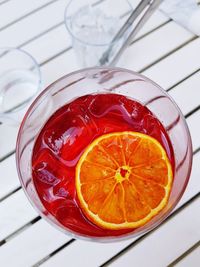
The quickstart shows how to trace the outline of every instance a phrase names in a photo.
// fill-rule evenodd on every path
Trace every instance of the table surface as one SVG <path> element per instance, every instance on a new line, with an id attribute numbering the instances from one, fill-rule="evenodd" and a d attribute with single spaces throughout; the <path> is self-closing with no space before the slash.
<path id="1" fill-rule="evenodd" d="M 44 267 L 65 266 L 131 266 L 142 267 L 185 266 L 195 267 L 200 266 L 200 185 L 199 181 L 200 175 L 200 87 L 200 38 L 189 32 L 165 16 L 157 10 L 153 16 L 137 36 L 135 40 L 126 51 L 123 56 L 123 60 L 117 65 L 143 73 L 161 85 L 176 101 L 185 116 L 192 136 L 194 157 L 191 178 L 185 193 L 177 207 L 165 222 L 151 232 L 139 238 L 134 238 L 124 241 L 108 244 L 96 243 L 77 240 L 72 239 L 55 229 L 42 219 L 38 215 L 29 203 L 22 190 L 17 176 L 15 164 L 15 149 L 16 137 L 18 129 L 1 123 L 0 128 L 0 267 L 18 267 L 40 266 Z M 71 46 L 70 39 L 63 22 L 63 13 L 67 0 L 2 0 L 0 4 L 0 46 L 7 46 L 20 47 L 34 56 L 40 65 L 41 69 L 44 87 L 65 74 L 78 69 L 75 57 Z"/>

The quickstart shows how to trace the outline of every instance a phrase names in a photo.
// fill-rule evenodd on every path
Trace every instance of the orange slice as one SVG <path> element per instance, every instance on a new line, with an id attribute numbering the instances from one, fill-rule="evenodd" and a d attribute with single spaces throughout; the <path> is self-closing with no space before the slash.
<path id="1" fill-rule="evenodd" d="M 171 188 L 173 175 L 171 165 L 164 149 L 157 140 L 147 135 L 136 132 L 126 131 L 128 132 L 121 132 L 106 134 L 96 139 L 86 148 L 79 161 L 76 168 L 76 189 L 81 208 L 88 219 L 100 227 L 108 229 L 123 229 L 140 227 L 161 211 L 165 206 L 168 200 Z"/>

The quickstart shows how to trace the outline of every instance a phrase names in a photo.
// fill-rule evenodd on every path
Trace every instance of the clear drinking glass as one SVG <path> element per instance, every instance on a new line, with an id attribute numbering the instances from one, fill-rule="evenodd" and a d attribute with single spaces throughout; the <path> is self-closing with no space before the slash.
<path id="1" fill-rule="evenodd" d="M 0 121 L 10 124 L 19 124 L 21 121 L 25 112 L 25 108 L 36 94 L 40 88 L 41 82 L 41 76 L 39 67 L 37 63 L 33 57 L 26 52 L 20 49 L 12 48 L 0 48 Z"/>
<path id="2" fill-rule="evenodd" d="M 120 46 L 128 34 L 129 30 L 120 38 L 115 41 L 113 39 L 125 21 L 132 10 L 131 4 L 126 0 L 106 0 L 102 1 L 94 0 L 88 0 L 84 1 L 76 0 L 71 0 L 66 8 L 65 13 L 65 24 L 67 29 L 71 36 L 72 40 L 72 45 L 74 49 L 77 59 L 78 64 L 84 67 L 89 67 L 101 65 L 99 61 L 104 52 L 110 47 L 112 47 L 112 51 L 109 60 L 111 61 L 113 56 Z M 108 61 L 106 65 L 110 65 Z"/>
<path id="3" fill-rule="evenodd" d="M 65 233 L 78 238 L 83 238 L 95 241 L 109 242 L 136 236 L 143 234 L 159 225 L 171 212 L 177 204 L 184 192 L 188 182 L 191 170 L 192 162 L 192 147 L 190 134 L 184 117 L 174 101 L 164 90 L 148 78 L 129 70 L 118 68 L 91 68 L 74 72 L 63 77 L 52 84 L 40 94 L 32 104 L 26 114 L 21 125 L 18 135 L 16 157 L 18 173 L 22 186 L 27 196 L 40 215 L 54 226 L 61 230 Z M 136 229 L 131 233 L 116 237 L 92 237 L 73 232 L 62 225 L 45 209 L 35 189 L 32 177 L 32 153 L 35 141 L 41 129 L 52 114 L 65 104 L 70 102 L 78 97 L 89 94 L 109 93 L 124 95 L 137 101 L 148 107 L 157 117 L 161 121 L 169 136 L 172 144 L 175 156 L 175 163 L 174 180 L 168 203 L 162 211 L 150 221 L 142 227 Z"/>

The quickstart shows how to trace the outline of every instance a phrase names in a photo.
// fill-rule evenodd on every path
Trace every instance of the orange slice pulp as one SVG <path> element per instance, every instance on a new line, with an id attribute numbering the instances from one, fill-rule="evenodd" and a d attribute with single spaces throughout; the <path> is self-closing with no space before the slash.
<path id="1" fill-rule="evenodd" d="M 127 131 L 125 132 L 117 132 L 103 135 L 94 140 L 86 149 L 82 155 L 76 167 L 76 189 L 81 208 L 88 219 L 97 225 L 103 228 L 116 230 L 121 229 L 134 228 L 142 226 L 161 211 L 167 203 L 172 185 L 173 174 L 171 165 L 164 149 L 157 140 L 147 135 L 136 132 Z"/>

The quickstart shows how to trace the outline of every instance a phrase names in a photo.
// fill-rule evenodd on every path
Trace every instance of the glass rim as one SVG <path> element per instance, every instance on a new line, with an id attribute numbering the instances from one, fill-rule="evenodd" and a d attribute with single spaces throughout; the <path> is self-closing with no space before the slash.
<path id="1" fill-rule="evenodd" d="M 0 47 L 0 56 L 1 58 L 1 53 L 5 53 L 14 52 L 14 51 L 20 54 L 22 54 L 24 55 L 31 60 L 37 72 L 38 81 L 37 82 L 37 89 L 33 95 L 27 100 L 20 104 L 16 107 L 12 108 L 9 110 L 4 112 L 0 112 L 0 116 L 6 116 L 11 114 L 15 114 L 16 113 L 22 109 L 30 103 L 32 99 L 36 96 L 39 91 L 41 87 L 42 82 L 41 71 L 39 65 L 34 57 L 26 51 L 20 48 L 10 47 L 6 47 L 6 46 L 4 47 Z M 0 76 L 1 78 L 1 74 Z"/>
<path id="2" fill-rule="evenodd" d="M 67 5 L 64 12 L 64 23 L 67 30 L 71 36 L 71 37 L 75 39 L 81 43 L 88 46 L 101 47 L 112 45 L 113 45 L 118 42 L 121 38 L 117 40 L 103 43 L 99 44 L 94 43 L 92 42 L 88 42 L 81 39 L 76 35 L 75 35 L 71 29 L 70 25 L 69 27 L 69 22 L 71 18 L 71 15 L 70 18 L 67 14 L 67 13 L 69 9 L 71 4 L 74 0 L 70 0 L 70 1 Z M 133 10 L 133 7 L 129 0 L 125 0 L 128 4 L 130 7 L 130 11 Z M 99 2 L 98 0 L 97 3 Z"/>
<path id="3" fill-rule="evenodd" d="M 20 126 L 18 133 L 16 145 L 16 164 L 18 176 L 24 192 L 32 206 L 36 210 L 39 215 L 54 227 L 69 236 L 73 238 L 89 241 L 95 242 L 106 243 L 116 242 L 126 240 L 140 236 L 141 236 L 159 226 L 172 212 L 179 202 L 184 193 L 190 178 L 191 171 L 192 167 L 193 157 L 192 141 L 190 132 L 186 121 L 184 116 L 182 112 L 176 103 L 170 95 L 161 87 L 156 83 L 147 77 L 141 74 L 134 71 L 123 68 L 118 67 L 96 66 L 98 67 L 93 67 L 81 69 L 67 74 L 58 79 L 52 83 L 45 89 L 41 92 L 33 102 L 27 111 Z M 83 72 L 89 71 L 92 70 L 118 70 L 123 72 L 127 72 L 138 76 L 153 84 L 161 90 L 172 102 L 178 111 L 181 119 L 183 121 L 186 132 L 188 139 L 189 162 L 189 167 L 186 174 L 186 178 L 183 184 L 182 190 L 180 192 L 176 197 L 174 201 L 167 211 L 151 225 L 150 225 L 144 229 L 137 228 L 138 232 L 132 232 L 119 236 L 114 236 L 96 237 L 79 234 L 67 228 L 62 227 L 53 222 L 53 221 L 42 213 L 36 206 L 31 198 L 28 194 L 24 185 L 21 173 L 19 161 L 20 159 L 19 149 L 20 147 L 20 141 L 24 126 L 29 115 L 33 110 L 35 106 L 42 97 L 48 97 L 49 93 L 48 93 L 54 85 L 63 80 L 73 75 Z"/>

